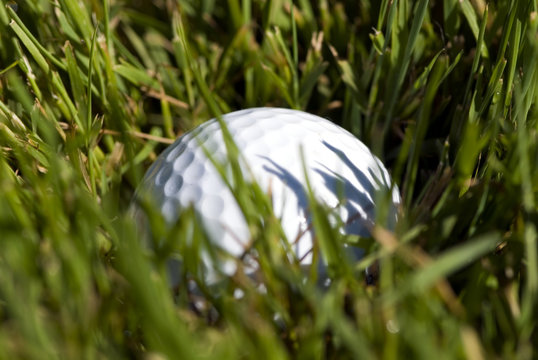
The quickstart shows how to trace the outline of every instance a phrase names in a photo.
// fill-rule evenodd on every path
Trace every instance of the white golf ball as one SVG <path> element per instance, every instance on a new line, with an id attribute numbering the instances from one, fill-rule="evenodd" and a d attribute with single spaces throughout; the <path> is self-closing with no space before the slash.
<path id="1" fill-rule="evenodd" d="M 305 171 L 317 201 L 327 206 L 341 221 L 341 233 L 367 236 L 376 219 L 376 201 L 381 193 L 389 194 L 388 217 L 382 226 L 392 227 L 396 219 L 397 207 L 400 201 L 399 194 L 382 162 L 373 155 L 366 146 L 346 130 L 323 118 L 300 111 L 276 108 L 252 108 L 231 113 L 221 116 L 240 152 L 238 160 L 245 179 L 249 181 L 255 180 L 263 190 L 270 193 L 274 212 L 281 221 L 283 230 L 295 255 L 304 266 L 313 262 L 312 252 L 315 236 L 311 221 Z M 156 206 L 162 213 L 167 222 L 174 223 L 182 210 L 192 205 L 212 244 L 238 259 L 251 245 L 251 235 L 244 217 L 232 192 L 206 154 L 219 163 L 226 164 L 228 158 L 219 121 L 212 119 L 180 137 L 160 155 L 145 176 L 138 192 L 148 193 Z M 210 285 L 220 281 L 215 268 L 225 275 L 232 275 L 236 270 L 237 261 L 225 260 L 215 265 L 207 253 L 202 253 L 202 261 L 206 269 L 206 280 Z M 356 252 L 355 258 L 361 255 L 360 249 L 349 246 L 350 252 Z M 229 164 L 224 166 L 229 173 Z"/>

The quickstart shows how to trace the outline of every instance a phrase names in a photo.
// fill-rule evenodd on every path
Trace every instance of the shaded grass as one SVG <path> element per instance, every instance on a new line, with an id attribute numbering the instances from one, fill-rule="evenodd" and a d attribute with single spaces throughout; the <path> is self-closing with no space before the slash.
<path id="1" fill-rule="evenodd" d="M 92 2 L 38 0 L 0 7 L 0 321 L 0 347 L 6 356 L 23 358 L 144 357 L 159 354 L 169 357 L 366 358 L 508 357 L 531 358 L 535 356 L 538 277 L 536 193 L 538 181 L 537 113 L 538 9 L 535 1 L 417 1 L 347 2 L 229 1 L 225 5 L 214 1 Z M 336 277 L 328 290 L 321 292 L 313 276 L 303 282 L 301 269 L 276 246 L 281 235 L 265 194 L 254 185 L 243 184 L 237 191 L 249 221 L 268 293 L 262 294 L 240 270 L 216 296 L 211 289 L 202 289 L 220 317 L 213 319 L 211 310 L 194 312 L 183 285 L 173 297 L 166 282 L 166 260 L 179 248 L 191 273 L 199 278 L 198 253 L 208 243 L 192 212 L 186 211 L 172 230 L 154 213 L 152 230 L 166 240 L 152 252 L 140 248 L 140 236 L 126 208 L 145 169 L 170 140 L 207 119 L 234 109 L 263 105 L 299 108 L 330 118 L 356 134 L 388 164 L 405 200 L 396 232 L 375 229 L 372 241 L 359 240 L 371 248 L 365 260 L 358 264 L 331 262 Z M 323 208 L 315 208 L 322 257 L 343 258 Z M 361 269 L 378 259 L 382 269 L 377 287 L 366 286 Z M 245 293 L 240 302 L 232 296 L 238 287 Z M 199 247 L 187 245 L 188 234 Z"/>

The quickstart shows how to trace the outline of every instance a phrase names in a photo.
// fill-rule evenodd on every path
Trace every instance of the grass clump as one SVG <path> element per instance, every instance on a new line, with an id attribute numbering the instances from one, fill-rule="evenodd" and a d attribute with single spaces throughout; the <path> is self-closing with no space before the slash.
<path id="1" fill-rule="evenodd" d="M 341 1 L 312 3 L 305 1 L 113 1 L 38 0 L 25 2 L 5 1 L 0 8 L 0 350 L 7 358 L 121 358 L 125 357 L 210 358 L 496 358 L 531 358 L 536 357 L 538 296 L 537 195 L 538 4 L 534 1 Z M 403 202 L 399 224 L 394 232 L 375 228 L 372 249 L 356 270 L 377 259 L 382 269 L 377 287 L 366 286 L 361 271 L 334 270 L 341 275 L 324 293 L 311 281 L 302 282 L 299 269 L 260 247 L 268 293 L 263 294 L 239 274 L 219 297 L 208 298 L 219 316 L 194 311 L 185 295 L 172 296 L 166 282 L 165 260 L 180 244 L 172 240 L 150 254 L 140 246 L 140 236 L 126 210 L 144 171 L 161 150 L 177 136 L 208 119 L 231 110 L 264 105 L 297 108 L 328 117 L 353 132 L 385 160 L 401 190 Z M 253 233 L 261 239 L 280 236 L 261 193 L 258 201 L 248 201 L 248 212 L 265 216 Z M 154 230 L 173 240 L 188 232 L 203 241 L 203 229 L 198 228 L 191 212 L 186 211 L 169 235 L 156 218 Z M 245 295 L 236 301 L 233 290 L 239 287 Z"/>

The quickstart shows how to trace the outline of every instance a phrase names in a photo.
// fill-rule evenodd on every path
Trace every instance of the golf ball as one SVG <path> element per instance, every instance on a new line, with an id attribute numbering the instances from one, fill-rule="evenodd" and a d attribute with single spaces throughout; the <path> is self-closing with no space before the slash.
<path id="1" fill-rule="evenodd" d="M 388 215 L 380 225 L 391 228 L 394 224 L 400 197 L 385 167 L 364 144 L 347 131 L 326 119 L 301 111 L 277 108 L 252 108 L 231 113 L 221 116 L 239 151 L 237 161 L 246 182 L 254 181 L 270 195 L 274 213 L 279 219 L 291 249 L 304 266 L 313 262 L 312 250 L 316 238 L 309 209 L 308 178 L 315 200 L 330 209 L 334 225 L 340 224 L 340 233 L 367 237 L 376 219 L 376 201 L 382 198 L 387 199 Z M 138 191 L 147 193 L 168 223 L 174 223 L 182 210 L 192 206 L 211 243 L 236 259 L 242 257 L 252 244 L 251 234 L 242 212 L 230 187 L 234 187 L 229 157 L 219 121 L 213 118 L 180 137 L 160 155 L 147 172 Z M 236 270 L 237 261 L 224 260 L 216 266 L 207 253 L 202 252 L 202 262 L 206 268 L 206 282 L 213 283 L 219 281 L 219 274 L 232 275 Z M 356 258 L 361 256 L 361 250 L 349 245 L 349 252 Z M 222 164 L 223 174 L 217 170 L 215 163 Z"/>

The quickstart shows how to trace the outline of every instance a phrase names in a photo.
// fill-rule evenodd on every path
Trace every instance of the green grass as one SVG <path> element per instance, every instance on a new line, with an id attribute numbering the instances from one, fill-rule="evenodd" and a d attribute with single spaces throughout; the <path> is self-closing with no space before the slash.
<path id="1" fill-rule="evenodd" d="M 538 5 L 536 0 L 354 1 L 249 1 L 115 1 L 35 0 L 22 2 L 4 1 L 0 9 L 0 356 L 4 358 L 355 358 L 475 358 L 536 358 L 538 306 L 538 110 Z M 266 196 L 256 185 L 245 184 L 236 191 L 249 221 L 267 289 L 264 295 L 240 271 L 217 293 L 202 286 L 212 310 L 193 311 L 182 285 L 174 295 L 167 286 L 165 263 L 174 252 L 181 251 L 192 274 L 199 276 L 198 250 L 206 245 L 205 235 L 188 210 L 173 229 L 167 229 L 157 214 L 150 219 L 154 233 L 165 241 L 150 252 L 142 247 L 139 233 L 126 208 L 146 168 L 172 139 L 208 119 L 231 110 L 264 105 L 302 109 L 329 118 L 353 132 L 384 160 L 403 194 L 400 221 L 395 231 L 375 230 L 365 259 L 358 264 L 331 262 L 335 280 L 326 292 L 316 286 L 314 272 L 305 283 L 300 266 L 287 258 L 277 244 L 281 233 Z M 321 255 L 341 256 L 338 233 L 329 227 L 324 209 L 315 207 Z M 362 268 L 378 259 L 382 268 L 377 286 L 366 286 Z M 232 296 L 236 287 L 246 294 L 239 302 Z M 192 247 L 185 240 L 188 233 L 195 240 Z"/>

